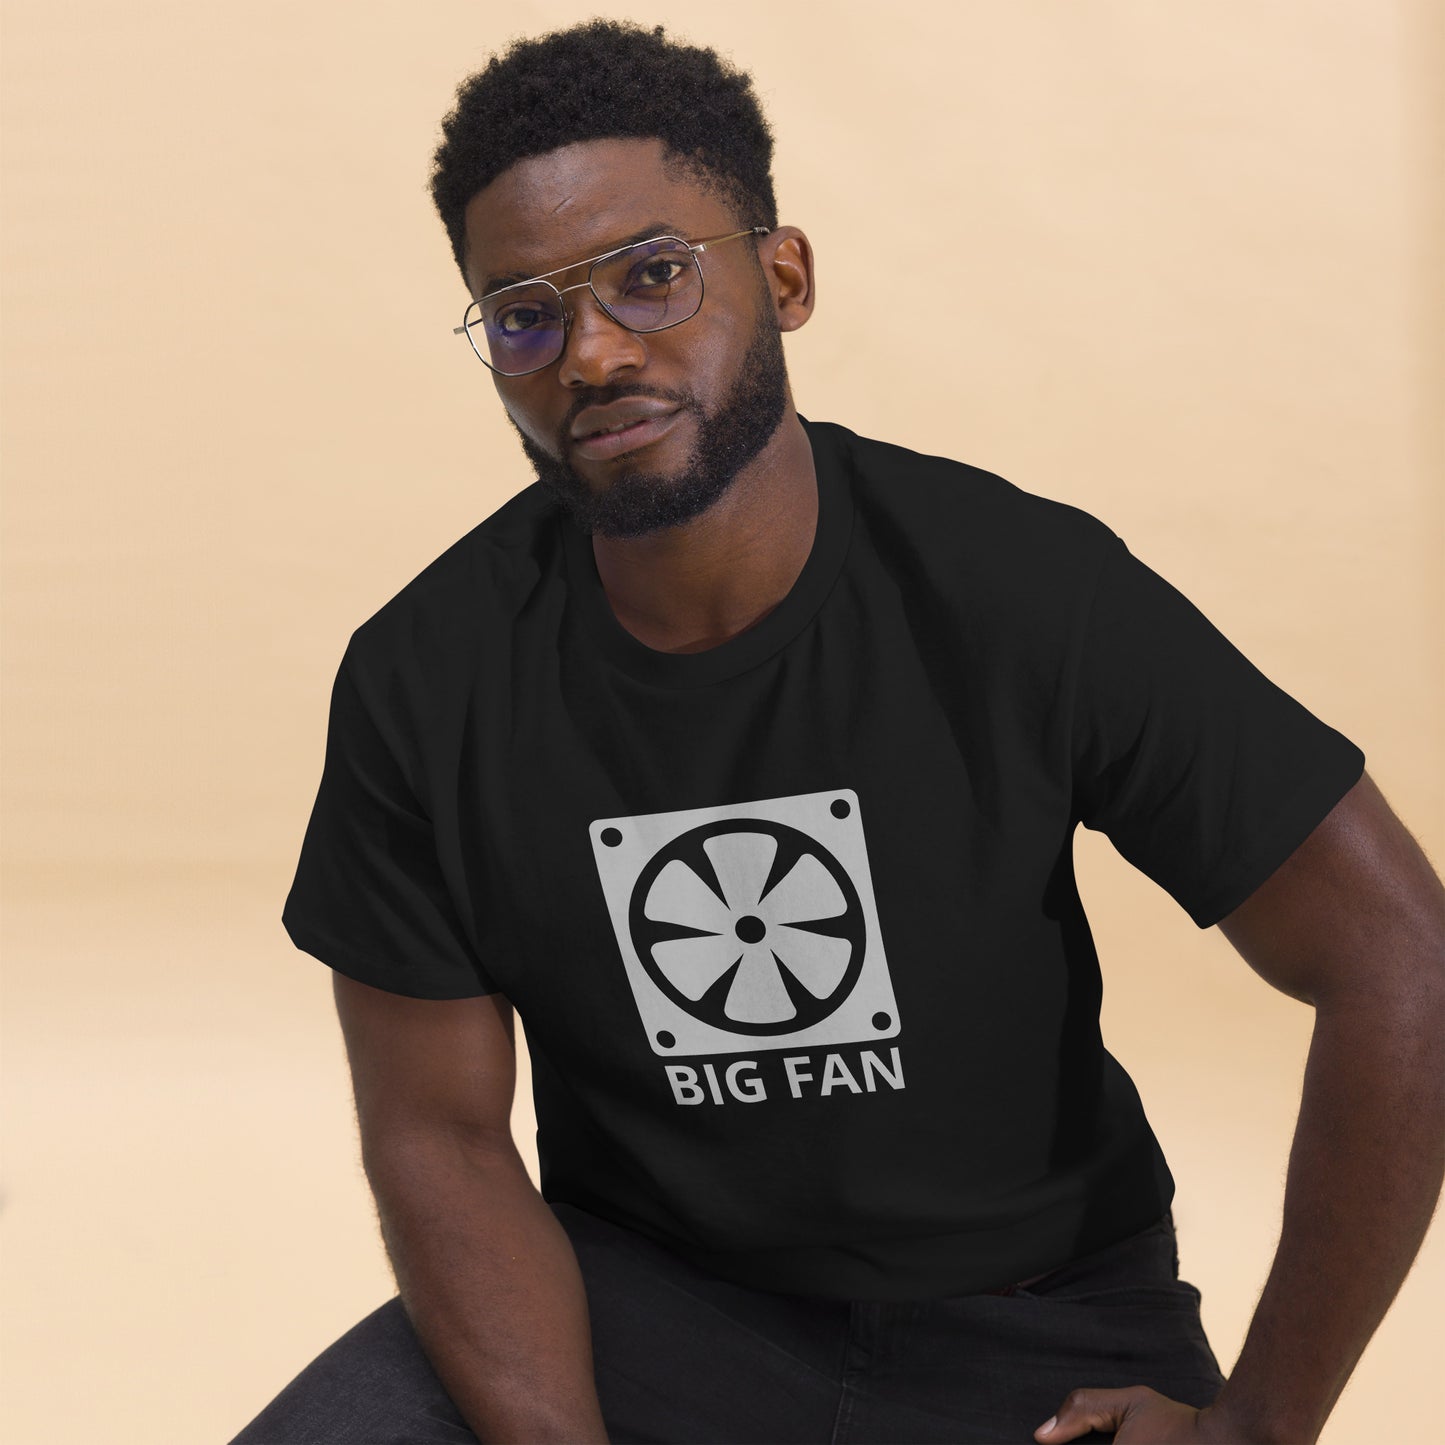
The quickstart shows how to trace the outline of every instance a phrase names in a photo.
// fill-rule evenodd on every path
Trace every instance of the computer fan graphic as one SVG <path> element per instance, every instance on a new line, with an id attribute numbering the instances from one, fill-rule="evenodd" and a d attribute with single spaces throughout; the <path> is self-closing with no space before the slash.
<path id="1" fill-rule="evenodd" d="M 899 1033 L 895 999 L 879 929 L 857 795 L 845 789 L 708 808 L 593 820 L 589 829 L 604 895 L 633 994 L 654 1053 L 667 1056 L 876 1041 Z"/>

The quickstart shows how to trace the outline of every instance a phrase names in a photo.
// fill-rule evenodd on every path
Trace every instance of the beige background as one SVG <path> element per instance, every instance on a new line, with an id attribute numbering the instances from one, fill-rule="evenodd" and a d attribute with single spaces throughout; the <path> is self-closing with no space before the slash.
<path id="1" fill-rule="evenodd" d="M 3 1439 L 8 1443 L 225 1441 L 319 1351 L 393 1291 L 358 1160 L 345 1062 L 324 965 L 293 949 L 278 920 L 321 766 L 328 687 L 348 633 L 442 550 L 531 479 L 484 371 L 451 331 L 467 301 L 425 188 L 429 157 L 456 84 L 506 42 L 594 14 L 573 4 L 5 0 L 3 13 L 4 673 Z M 680 24 L 752 72 L 775 131 L 781 220 L 804 227 L 816 249 L 820 302 L 811 324 L 785 341 L 803 413 L 976 464 L 1101 516 L 1287 690 L 1363 746 L 1373 776 L 1434 859 L 1445 857 L 1442 519 L 1441 6 L 1376 0 L 991 0 L 949 5 L 749 3 L 605 11 Z M 1272 1257 L 1312 1013 L 1267 986 L 1096 835 L 1079 832 L 1079 876 L 1105 965 L 1104 1038 L 1136 1080 L 1175 1174 L 1183 1273 L 1202 1287 L 1205 1325 L 1228 1371 Z M 1438 1320 L 1445 1252 L 1437 1226 L 1324 1432 L 1328 1444 L 1437 1439 Z M 939 261 L 936 288 L 892 300 L 879 283 L 918 253 Z M 534 1124 L 523 1071 L 514 1124 L 529 1155 Z"/>

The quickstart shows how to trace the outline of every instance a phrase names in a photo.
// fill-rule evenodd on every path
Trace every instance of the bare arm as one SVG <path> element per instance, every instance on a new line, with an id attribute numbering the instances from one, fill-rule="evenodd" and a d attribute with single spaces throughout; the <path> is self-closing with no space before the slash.
<path id="1" fill-rule="evenodd" d="M 1445 890 L 1421 850 L 1366 774 L 1279 871 L 1218 926 L 1247 962 L 1273 986 L 1316 1009 L 1299 1118 L 1289 1159 L 1281 1236 L 1274 1261 L 1238 1360 L 1214 1407 L 1254 1432 L 1244 1438 L 1314 1441 L 1419 1252 L 1445 1178 Z"/>
<path id="2" fill-rule="evenodd" d="M 531 1180 L 512 1138 L 509 1119 L 516 1075 L 511 1006 L 501 994 L 458 1000 L 418 1000 L 378 990 L 335 973 L 334 989 L 352 1071 L 365 1167 L 404 1308 L 433 1367 L 473 1433 L 486 1445 L 503 1442 L 607 1442 L 596 1392 L 585 1287 L 571 1242 Z"/>
<path id="3" fill-rule="evenodd" d="M 570 1240 L 531 1180 L 514 1146 L 492 1147 L 459 1137 L 439 1137 L 376 1160 L 367 1168 L 403 1304 L 427 1356 L 468 1425 L 482 1442 L 604 1442 L 608 1440 L 595 1389 L 588 1309 L 582 1276 Z"/>
<path id="4" fill-rule="evenodd" d="M 1069 1441 L 1091 1429 L 1114 1429 L 1121 1439 L 1303 1445 L 1313 1443 L 1419 1252 L 1445 1178 L 1445 890 L 1419 847 L 1366 774 L 1276 872 L 1219 926 L 1236 950 L 1270 985 L 1315 1009 L 1315 1022 L 1288 1168 L 1280 1242 L 1239 1357 L 1213 1403 L 1199 1412 L 1147 1389 L 1075 1389 L 1063 1402 L 1052 1428 L 1034 1431 L 1040 1442 Z"/>

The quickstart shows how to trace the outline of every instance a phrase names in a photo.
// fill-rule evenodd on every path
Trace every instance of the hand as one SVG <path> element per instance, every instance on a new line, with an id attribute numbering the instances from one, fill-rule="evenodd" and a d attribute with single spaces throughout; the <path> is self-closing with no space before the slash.
<path id="1" fill-rule="evenodd" d="M 1247 1445 L 1247 1438 L 1213 1406 L 1195 1408 L 1176 1401 L 1145 1385 L 1119 1389 L 1077 1389 L 1069 1393 L 1052 1422 L 1052 1429 L 1042 1425 L 1034 1431 L 1034 1439 L 1045 1445 L 1071 1440 L 1092 1430 L 1115 1431 L 1115 1445 Z"/>

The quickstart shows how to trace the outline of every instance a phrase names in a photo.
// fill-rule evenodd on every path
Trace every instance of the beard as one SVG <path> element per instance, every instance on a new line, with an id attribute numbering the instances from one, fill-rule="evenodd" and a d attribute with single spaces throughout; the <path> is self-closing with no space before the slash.
<path id="1" fill-rule="evenodd" d="M 734 383 L 717 410 L 709 415 L 689 395 L 636 390 L 606 391 L 588 399 L 588 404 L 607 404 L 631 396 L 659 397 L 678 402 L 681 410 L 692 410 L 698 419 L 696 443 L 675 476 L 623 460 L 612 465 L 609 478 L 597 492 L 566 460 L 566 440 L 560 458 L 543 451 L 504 409 L 539 480 L 584 533 L 616 538 L 634 538 L 688 522 L 713 506 L 745 466 L 770 442 L 787 411 L 788 381 L 780 333 L 766 309 L 762 308 Z"/>

